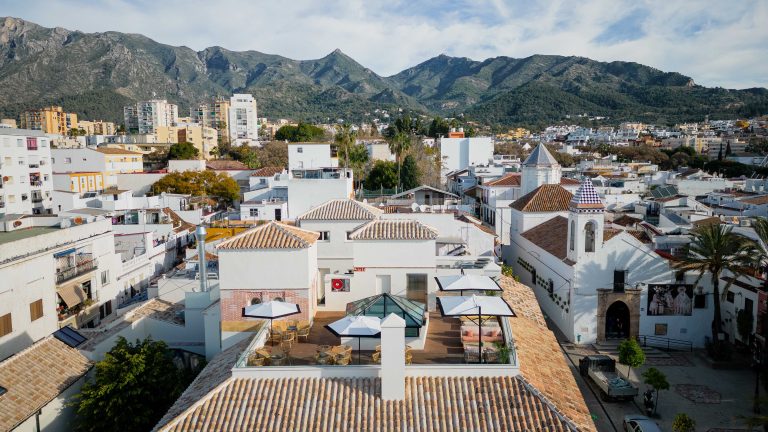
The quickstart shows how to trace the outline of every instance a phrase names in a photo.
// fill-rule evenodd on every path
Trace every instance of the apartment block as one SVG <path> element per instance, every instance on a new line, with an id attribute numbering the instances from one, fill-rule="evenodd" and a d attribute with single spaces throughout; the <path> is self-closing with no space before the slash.
<path id="1" fill-rule="evenodd" d="M 124 119 L 127 130 L 132 133 L 145 134 L 151 134 L 156 133 L 158 126 L 172 126 L 176 124 L 178 120 L 178 106 L 163 99 L 154 99 L 156 100 L 140 101 L 133 105 L 124 107 Z"/>
<path id="2" fill-rule="evenodd" d="M 96 121 L 78 121 L 78 127 L 86 132 L 87 135 L 114 135 L 117 129 L 115 123 L 98 120 Z"/>
<path id="3" fill-rule="evenodd" d="M 56 175 L 78 173 L 102 173 L 103 188 L 99 188 L 94 177 L 94 189 L 86 188 L 90 190 L 97 190 L 116 185 L 116 174 L 143 172 L 143 154 L 118 148 L 100 147 L 98 148 L 87 148 L 53 149 L 51 153 L 52 157 L 53 171 Z"/>
<path id="4" fill-rule="evenodd" d="M 200 159 L 207 159 L 211 157 L 210 151 L 218 145 L 218 134 L 216 129 L 210 127 L 192 124 L 175 126 L 164 126 L 158 127 L 156 135 L 158 143 L 171 143 L 188 142 L 194 145 L 198 149 Z"/>
<path id="5" fill-rule="evenodd" d="M 78 128 L 78 121 L 77 114 L 64 112 L 61 106 L 51 106 L 40 109 L 23 111 L 20 116 L 20 125 L 22 129 L 40 130 L 47 134 L 55 134 L 64 135 L 68 134 L 71 129 Z"/>
<path id="6" fill-rule="evenodd" d="M 190 110 L 190 116 L 193 121 L 205 127 L 213 128 L 217 130 L 219 139 L 229 135 L 229 127 L 228 129 L 230 110 L 230 100 L 223 98 L 216 98 L 209 103 L 203 103 Z"/>
<path id="7" fill-rule="evenodd" d="M 243 144 L 254 145 L 258 144 L 258 127 L 257 105 L 255 100 L 251 94 L 234 94 L 231 99 L 229 114 L 229 132 L 231 141 L 233 145 L 239 145 Z"/>
<path id="8" fill-rule="evenodd" d="M 50 140 L 43 132 L 23 129 L 0 128 L 0 214 L 45 214 L 51 212 L 53 187 L 52 180 L 52 164 L 50 144 Z"/>

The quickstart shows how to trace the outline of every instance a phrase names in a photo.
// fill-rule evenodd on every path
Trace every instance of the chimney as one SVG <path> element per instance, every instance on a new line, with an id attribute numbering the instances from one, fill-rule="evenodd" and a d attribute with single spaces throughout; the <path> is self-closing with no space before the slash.
<path id="1" fill-rule="evenodd" d="M 205 240 L 207 232 L 203 225 L 199 225 L 196 230 L 195 234 L 197 241 L 199 274 L 200 282 L 200 291 L 204 292 L 208 291 L 207 280 L 207 265 L 205 255 Z"/>
<path id="2" fill-rule="evenodd" d="M 405 400 L 405 322 L 403 318 L 391 313 L 381 321 L 381 396 L 382 400 Z"/>

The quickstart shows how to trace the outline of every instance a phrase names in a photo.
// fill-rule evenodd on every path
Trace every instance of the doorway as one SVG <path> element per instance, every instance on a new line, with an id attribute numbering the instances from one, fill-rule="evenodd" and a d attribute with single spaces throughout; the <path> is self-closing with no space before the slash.
<path id="1" fill-rule="evenodd" d="M 274 215 L 275 221 L 281 221 L 282 218 L 281 213 L 281 209 L 274 209 Z"/>
<path id="2" fill-rule="evenodd" d="M 423 303 L 427 303 L 427 294 L 428 274 L 407 274 L 406 298 Z"/>
<path id="3" fill-rule="evenodd" d="M 607 309 L 605 323 L 605 339 L 625 339 L 629 337 L 630 333 L 630 312 L 628 306 L 623 301 L 616 301 Z"/>

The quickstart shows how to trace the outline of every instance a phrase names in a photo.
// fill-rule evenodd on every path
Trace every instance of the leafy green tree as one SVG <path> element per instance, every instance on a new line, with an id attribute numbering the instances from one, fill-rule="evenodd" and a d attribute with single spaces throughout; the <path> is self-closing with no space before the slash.
<path id="1" fill-rule="evenodd" d="M 665 374 L 659 370 L 653 367 L 651 367 L 642 373 L 642 377 L 644 378 L 644 383 L 651 386 L 656 393 L 656 402 L 654 405 L 654 414 L 656 413 L 656 409 L 658 406 L 659 394 L 660 390 L 668 390 L 670 387 Z"/>
<path id="2" fill-rule="evenodd" d="M 199 155 L 199 151 L 192 143 L 186 142 L 182 142 L 171 145 L 169 150 L 168 155 L 169 160 L 188 160 L 197 159 Z"/>
<path id="3" fill-rule="evenodd" d="M 369 173 L 364 183 L 364 187 L 369 190 L 376 190 L 381 188 L 390 189 L 396 187 L 398 183 L 398 177 L 396 164 L 394 162 L 386 161 L 377 161 Z"/>
<path id="4" fill-rule="evenodd" d="M 346 123 L 345 124 L 336 125 L 336 132 L 334 140 L 338 147 L 338 151 L 340 154 L 345 167 L 349 167 L 349 156 L 350 148 L 356 144 L 357 134 L 352 128 L 350 124 Z"/>
<path id="5" fill-rule="evenodd" d="M 408 190 L 419 186 L 420 174 L 415 158 L 409 154 L 404 159 L 400 173 L 400 183 L 403 189 L 404 190 Z"/>
<path id="6" fill-rule="evenodd" d="M 365 145 L 363 143 L 354 145 L 349 148 L 347 156 L 345 158 L 345 166 L 352 168 L 355 181 L 359 184 L 364 179 L 366 165 L 369 159 L 368 151 Z"/>
<path id="7" fill-rule="evenodd" d="M 443 118 L 438 116 L 433 119 L 429 126 L 427 134 L 430 137 L 434 138 L 438 138 L 442 136 L 446 136 L 450 130 L 451 125 Z"/>
<path id="8" fill-rule="evenodd" d="M 750 272 L 754 264 L 754 258 L 757 254 L 757 250 L 753 241 L 737 233 L 733 233 L 731 227 L 721 224 L 710 224 L 692 231 L 692 239 L 685 249 L 685 255 L 673 264 L 679 272 L 693 272 L 698 276 L 694 284 L 698 284 L 705 274 L 709 272 L 713 289 L 714 315 L 712 324 L 713 352 L 716 356 L 720 354 L 720 345 L 719 336 L 722 332 L 720 279 L 724 270 L 734 276 L 723 288 L 722 295 L 726 294 L 734 279 Z"/>
<path id="9" fill-rule="evenodd" d="M 153 193 L 158 194 L 163 192 L 172 193 L 189 194 L 197 196 L 208 196 L 217 197 L 225 201 L 230 202 L 237 200 L 240 194 L 240 189 L 236 181 L 225 173 L 217 173 L 211 170 L 204 171 L 189 171 L 169 173 L 152 185 L 151 189 Z"/>
<path id="10" fill-rule="evenodd" d="M 645 354 L 635 338 L 630 338 L 622 341 L 618 346 L 619 358 L 619 362 L 628 366 L 627 379 L 630 379 L 631 369 L 640 367 L 644 364 L 646 359 Z"/>
<path id="11" fill-rule="evenodd" d="M 168 347 L 164 342 L 147 339 L 131 344 L 125 338 L 120 337 L 113 348 L 105 354 L 104 360 L 95 364 L 95 379 L 85 383 L 74 404 L 77 414 L 77 430 L 87 432 L 117 430 L 129 432 L 151 430 L 194 378 L 194 374 L 188 374 L 176 367 Z"/>
<path id="12" fill-rule="evenodd" d="M 672 427 L 673 432 L 695 432 L 695 428 L 696 422 L 690 417 L 684 413 L 678 413 L 675 417 L 673 422 Z"/>
<path id="13" fill-rule="evenodd" d="M 294 142 L 306 142 L 322 140 L 325 134 L 323 129 L 307 123 L 301 122 L 297 125 L 286 125 L 279 128 L 275 135 L 275 140 Z"/>
<path id="14" fill-rule="evenodd" d="M 262 165 L 259 158 L 258 151 L 254 148 L 251 147 L 246 144 L 239 145 L 241 146 L 234 147 L 230 149 L 229 154 L 233 159 L 239 161 L 243 163 L 251 169 L 256 169 L 261 167 Z"/>

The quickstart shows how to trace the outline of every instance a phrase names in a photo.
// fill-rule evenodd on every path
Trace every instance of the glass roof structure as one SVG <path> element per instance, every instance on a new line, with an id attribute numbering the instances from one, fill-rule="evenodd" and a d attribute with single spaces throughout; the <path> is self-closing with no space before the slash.
<path id="1" fill-rule="evenodd" d="M 406 321 L 406 328 L 421 328 L 425 322 L 426 304 L 411 300 L 401 296 L 396 296 L 387 293 L 369 297 L 356 301 L 347 304 L 346 309 L 347 315 L 359 315 L 372 316 L 384 318 L 392 312 Z"/>

